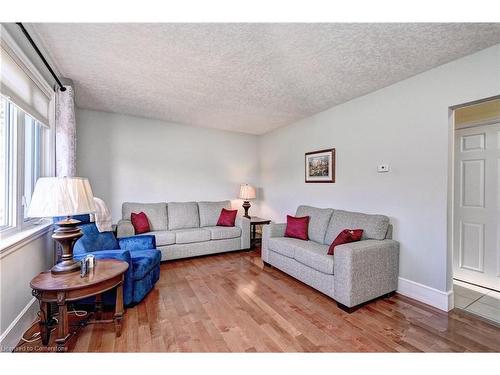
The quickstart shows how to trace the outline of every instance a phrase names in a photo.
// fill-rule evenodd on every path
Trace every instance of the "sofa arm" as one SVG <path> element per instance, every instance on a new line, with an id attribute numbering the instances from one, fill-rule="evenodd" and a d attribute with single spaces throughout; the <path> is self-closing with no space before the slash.
<path id="1" fill-rule="evenodd" d="M 334 297 L 336 301 L 348 307 L 352 307 L 394 291 L 397 289 L 399 267 L 399 242 L 387 239 L 385 240 L 365 240 L 337 246 L 334 255 Z"/>
<path id="2" fill-rule="evenodd" d="M 133 251 L 134 250 L 141 250 L 156 249 L 156 245 L 155 236 L 151 235 L 136 235 L 138 236 L 133 236 L 121 238 L 118 239 L 120 249 L 125 250 Z"/>
<path id="3" fill-rule="evenodd" d="M 275 237 L 284 237 L 285 232 L 286 228 L 286 223 L 271 223 L 271 224 L 263 226 L 262 239 L 261 257 L 264 262 L 268 262 L 268 247 L 269 239 Z"/>
<path id="4" fill-rule="evenodd" d="M 241 248 L 239 249 L 249 249 L 250 247 L 250 219 L 247 218 L 242 216 L 237 216 L 235 224 L 236 226 L 241 228 Z"/>
<path id="5" fill-rule="evenodd" d="M 119 220 L 118 224 L 117 225 L 117 236 L 118 238 L 134 236 L 135 234 L 135 230 L 130 220 Z"/>

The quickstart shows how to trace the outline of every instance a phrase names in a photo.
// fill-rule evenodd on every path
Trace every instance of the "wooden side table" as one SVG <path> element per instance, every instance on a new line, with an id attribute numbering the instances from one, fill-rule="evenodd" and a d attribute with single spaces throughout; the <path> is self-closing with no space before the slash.
<path id="1" fill-rule="evenodd" d="M 124 275 L 128 268 L 128 263 L 123 261 L 110 259 L 98 259 L 94 268 L 83 279 L 78 272 L 54 275 L 49 271 L 41 273 L 31 281 L 32 294 L 40 301 L 41 310 L 40 328 L 43 346 L 49 344 L 52 317 L 50 312 L 49 303 L 55 302 L 58 306 L 58 332 L 56 341 L 57 351 L 65 351 L 67 342 L 74 332 L 69 332 L 67 303 L 96 295 L 97 302 L 101 300 L 102 293 L 117 287 L 114 320 L 100 322 L 114 322 L 117 337 L 121 336 L 121 322 L 124 310 L 123 303 L 123 287 Z"/>
<path id="2" fill-rule="evenodd" d="M 256 228 L 257 230 L 257 226 L 262 225 L 270 224 L 271 220 L 267 219 L 263 219 L 258 217 L 251 217 L 250 219 L 251 231 L 251 239 L 250 244 L 251 248 L 255 247 L 256 245 L 260 243 L 261 239 L 260 236 L 258 239 Z"/>

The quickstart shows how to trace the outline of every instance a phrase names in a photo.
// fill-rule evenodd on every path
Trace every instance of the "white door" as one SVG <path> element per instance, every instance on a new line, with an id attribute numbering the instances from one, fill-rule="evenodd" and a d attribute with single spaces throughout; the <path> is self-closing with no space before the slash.
<path id="1" fill-rule="evenodd" d="M 500 143 L 500 123 L 456 130 L 455 135 L 454 211 L 454 239 L 453 252 L 454 278 L 494 289 L 500 291 Z"/>

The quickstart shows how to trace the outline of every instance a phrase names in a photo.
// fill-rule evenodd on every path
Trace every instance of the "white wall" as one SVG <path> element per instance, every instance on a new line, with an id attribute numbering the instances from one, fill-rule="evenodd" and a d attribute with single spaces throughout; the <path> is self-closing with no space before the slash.
<path id="1" fill-rule="evenodd" d="M 0 351 L 11 351 L 19 340 L 22 334 L 35 320 L 38 309 L 38 303 L 32 303 L 33 298 L 29 284 L 32 278 L 42 271 L 51 268 L 54 253 L 51 226 L 40 235 L 10 249 L 4 250 L 0 254 L 0 334 L 1 340 Z"/>
<path id="2" fill-rule="evenodd" d="M 112 210 L 114 222 L 121 218 L 121 206 L 124 201 L 148 202 L 217 200 L 232 199 L 234 207 L 241 208 L 242 201 L 237 200 L 240 184 L 246 182 L 259 186 L 258 165 L 258 141 L 256 136 L 204 128 L 198 128 L 142 118 L 96 111 L 78 109 L 76 113 L 77 131 L 77 174 L 89 178 L 95 195 L 103 199 Z M 258 211 L 258 202 L 254 202 L 250 213 L 256 215 Z"/>
<path id="3" fill-rule="evenodd" d="M 491 48 L 450 63 L 336 107 L 260 137 L 260 156 L 261 184 L 264 192 L 261 213 L 283 223 L 286 213 L 294 213 L 297 206 L 303 204 L 385 214 L 391 217 L 394 227 L 394 239 L 401 241 L 400 277 L 443 291 L 450 290 L 450 265 L 447 261 L 447 204 L 449 143 L 451 128 L 449 124 L 449 106 L 500 94 L 500 45 Z M 336 147 L 337 156 L 336 184 L 304 184 L 304 152 Z M 391 173 L 378 174 L 375 169 L 379 163 L 390 163 Z"/>

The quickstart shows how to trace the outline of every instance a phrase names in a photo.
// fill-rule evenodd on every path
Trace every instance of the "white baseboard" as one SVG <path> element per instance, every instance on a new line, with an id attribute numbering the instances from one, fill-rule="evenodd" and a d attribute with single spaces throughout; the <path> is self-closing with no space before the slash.
<path id="1" fill-rule="evenodd" d="M 22 336 L 26 331 L 33 323 L 37 318 L 37 314 L 39 310 L 39 306 L 36 298 L 32 298 L 30 301 L 23 309 L 20 313 L 1 335 L 0 338 L 0 352 L 11 352 L 16 346 L 19 342 Z"/>
<path id="2" fill-rule="evenodd" d="M 397 292 L 403 295 L 417 300 L 430 305 L 446 312 L 452 310 L 454 307 L 453 291 L 444 292 L 428 286 L 404 278 L 400 277 L 398 279 L 398 287 Z"/>

